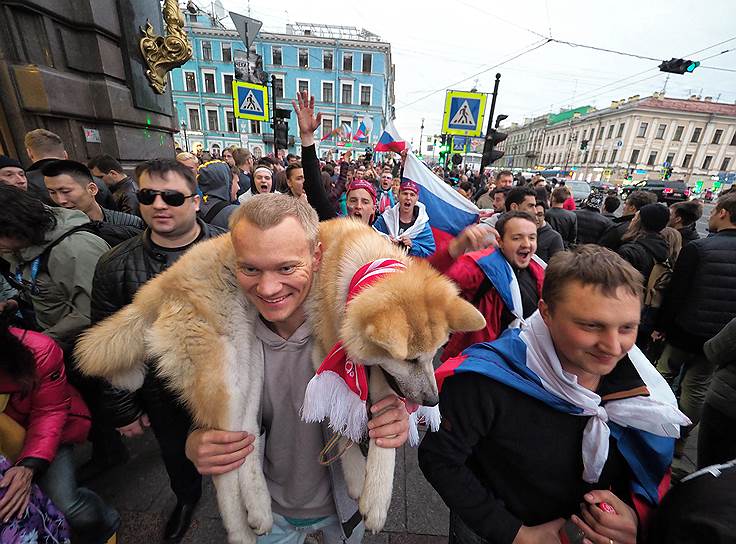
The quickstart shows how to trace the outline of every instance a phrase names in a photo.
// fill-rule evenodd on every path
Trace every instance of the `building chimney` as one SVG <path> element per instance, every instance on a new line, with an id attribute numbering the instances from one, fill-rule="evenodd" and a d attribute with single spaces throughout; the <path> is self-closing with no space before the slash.
<path id="1" fill-rule="evenodd" d="M 639 99 L 640 97 L 640 95 L 635 95 L 628 98 L 628 102 L 635 101 Z"/>
<path id="2" fill-rule="evenodd" d="M 706 102 L 711 102 L 713 101 L 713 97 L 709 96 L 707 96 L 702 100 Z"/>
<path id="3" fill-rule="evenodd" d="M 691 95 L 689 99 L 690 100 L 698 100 L 698 95 Z"/>

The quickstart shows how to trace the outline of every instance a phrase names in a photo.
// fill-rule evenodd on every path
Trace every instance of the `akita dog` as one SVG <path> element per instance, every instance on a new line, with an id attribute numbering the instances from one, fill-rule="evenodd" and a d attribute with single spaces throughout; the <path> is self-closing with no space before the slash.
<path id="1" fill-rule="evenodd" d="M 189 408 L 197 427 L 260 434 L 259 416 L 264 375 L 263 351 L 253 332 L 257 312 L 245 297 L 236 280 L 236 259 L 230 236 L 226 235 L 197 244 L 167 270 L 140 288 L 132 303 L 86 332 L 78 342 L 75 354 L 81 371 L 105 378 L 117 387 L 133 391 L 141 387 L 149 362 Z M 485 325 L 481 314 L 458 296 L 457 288 L 424 262 L 411 258 L 368 227 L 348 218 L 321 224 L 320 237 L 324 247 L 322 270 L 315 278 L 307 308 L 315 336 L 315 368 L 319 367 L 332 346 L 341 340 L 349 356 L 363 364 L 382 368 L 370 373 L 370 400 L 380 399 L 393 392 L 419 404 L 437 404 L 438 396 L 431 361 L 436 350 L 446 341 L 451 330 L 477 330 Z M 219 507 L 230 544 L 252 544 L 258 535 L 269 531 L 272 524 L 271 499 L 262 469 L 261 438 L 257 437 L 254 450 L 237 470 L 214 477 Z M 395 451 L 370 444 L 367 465 L 358 448 L 350 448 L 341 461 L 351 495 L 359 501 L 368 530 L 379 531 L 384 524 L 391 496 Z M 351 279 L 361 266 L 388 257 L 406 269 L 381 277 L 353 298 L 345 309 Z"/>

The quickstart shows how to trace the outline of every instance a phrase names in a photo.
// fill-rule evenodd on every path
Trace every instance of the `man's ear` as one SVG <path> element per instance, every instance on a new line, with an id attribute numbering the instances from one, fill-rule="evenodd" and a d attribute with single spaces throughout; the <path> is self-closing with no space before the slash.
<path id="1" fill-rule="evenodd" d="M 323 248 L 322 243 L 318 241 L 315 247 L 313 254 L 313 270 L 318 271 L 320 267 L 323 254 Z"/>
<path id="2" fill-rule="evenodd" d="M 31 149 L 26 147 L 26 153 L 32 163 L 35 162 L 32 150 Z"/>
<path id="3" fill-rule="evenodd" d="M 98 194 L 99 190 L 98 186 L 93 182 L 89 182 L 91 183 L 88 183 L 87 188 L 88 192 L 93 196 L 95 196 Z"/>
<path id="4" fill-rule="evenodd" d="M 540 299 L 538 305 L 538 309 L 545 323 L 549 327 L 552 318 L 551 311 L 549 305 L 542 299 Z"/>

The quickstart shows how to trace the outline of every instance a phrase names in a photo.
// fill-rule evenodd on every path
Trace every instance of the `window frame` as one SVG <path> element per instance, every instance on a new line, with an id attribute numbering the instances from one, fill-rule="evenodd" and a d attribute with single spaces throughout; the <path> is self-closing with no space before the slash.
<path id="1" fill-rule="evenodd" d="M 334 81 L 322 80 L 321 82 L 320 89 L 321 93 L 320 98 L 321 98 L 321 102 L 326 103 L 332 104 L 335 102 Z M 330 85 L 330 89 L 331 99 L 330 101 L 325 100 L 325 84 Z"/>
<path id="2" fill-rule="evenodd" d="M 359 105 L 362 106 L 368 106 L 368 107 L 372 106 L 373 88 L 373 84 L 364 84 L 360 83 L 359 86 Z M 368 103 L 364 104 L 363 101 L 363 89 L 369 89 L 369 98 Z"/>
<path id="3" fill-rule="evenodd" d="M 212 51 L 212 40 L 200 40 L 200 44 L 202 55 L 202 60 L 209 62 L 213 60 Z M 208 55 L 205 54 L 205 50 L 209 51 Z M 208 48 L 205 48 L 205 44 L 207 44 Z"/>
<path id="4" fill-rule="evenodd" d="M 233 83 L 235 80 L 235 75 L 232 73 L 221 73 L 222 79 L 223 93 L 233 97 Z M 225 79 L 228 75 L 231 79 L 230 85 L 227 84 Z"/>
<path id="5" fill-rule="evenodd" d="M 272 46 L 271 49 L 271 65 L 274 66 L 283 66 L 283 48 L 280 46 Z M 275 60 L 274 55 L 276 51 L 278 51 L 279 57 L 279 63 L 275 62 Z"/>
<path id="6" fill-rule="evenodd" d="M 300 83 L 305 83 L 306 81 L 307 87 L 307 93 L 310 97 L 311 95 L 311 82 L 309 79 L 301 78 L 297 78 L 296 81 L 296 86 L 297 92 L 301 92 L 299 87 Z"/>
<path id="7" fill-rule="evenodd" d="M 713 134 L 711 144 L 716 145 L 720 145 L 720 142 L 724 133 L 724 129 L 716 129 Z"/>
<path id="8" fill-rule="evenodd" d="M 687 153 L 683 156 L 682 167 L 683 168 L 689 168 L 692 163 L 693 154 Z"/>
<path id="9" fill-rule="evenodd" d="M 207 130 L 210 132 L 221 132 L 220 127 L 219 108 L 205 107 L 205 111 L 207 122 Z M 210 113 L 215 112 L 217 122 L 217 126 L 215 129 L 211 128 L 210 117 Z"/>
<path id="10" fill-rule="evenodd" d="M 650 154 L 647 161 L 646 165 L 649 166 L 655 166 L 658 155 L 658 151 L 650 151 Z"/>
<path id="11" fill-rule="evenodd" d="M 667 130 L 667 124 L 663 123 L 659 123 L 657 127 L 657 131 L 655 135 L 655 139 L 659 140 L 663 140 Z"/>
<path id="12" fill-rule="evenodd" d="M 262 134 L 262 130 L 261 121 L 255 120 L 250 120 L 249 131 L 250 134 L 255 134 L 260 135 Z"/>
<path id="13" fill-rule="evenodd" d="M 333 116 L 323 115 L 321 125 L 320 123 L 321 138 L 323 138 L 327 137 L 327 135 L 325 129 L 325 121 L 329 121 L 331 125 L 329 132 L 330 133 L 334 130 L 335 126 L 335 122 Z"/>
<path id="14" fill-rule="evenodd" d="M 322 69 L 328 71 L 333 71 L 335 66 L 334 59 L 334 54 L 333 50 L 329 49 L 322 49 Z M 330 68 L 326 67 L 325 58 L 328 54 L 330 58 Z"/>
<path id="15" fill-rule="evenodd" d="M 694 129 L 690 139 L 689 143 L 693 144 L 694 143 L 699 143 L 700 139 L 702 136 L 702 127 L 694 127 Z"/>
<path id="16" fill-rule="evenodd" d="M 648 122 L 640 121 L 640 123 L 637 132 L 637 138 L 646 138 L 646 134 L 648 130 L 649 123 Z"/>
<path id="17" fill-rule="evenodd" d="M 639 162 L 640 154 L 641 150 L 639 149 L 632 149 L 632 150 L 629 162 L 631 164 L 638 164 Z"/>
<path id="18" fill-rule="evenodd" d="M 274 100 L 279 99 L 283 99 L 285 96 L 285 76 L 282 74 L 273 74 L 274 80 L 281 82 L 281 95 L 277 97 L 276 90 L 276 85 L 273 85 L 272 90 L 273 98 Z"/>
<path id="19" fill-rule="evenodd" d="M 218 94 L 217 89 L 217 74 L 216 70 L 208 68 L 203 68 L 201 69 L 203 88 L 202 92 L 206 94 Z M 207 90 L 207 78 L 208 74 L 212 76 L 213 91 Z"/>
<path id="20" fill-rule="evenodd" d="M 721 164 L 721 169 L 720 167 L 719 171 L 723 172 L 727 171 L 732 159 L 733 158 L 729 156 L 725 156 Z"/>
<path id="21" fill-rule="evenodd" d="M 685 126 L 681 125 L 676 125 L 675 133 L 674 133 L 672 141 L 682 142 L 681 141 L 685 130 Z"/>
<path id="22" fill-rule="evenodd" d="M 309 69 L 309 58 L 310 56 L 308 47 L 297 47 L 297 66 L 301 69 Z M 302 53 L 305 53 L 305 64 L 302 64 Z"/>
<path id="23" fill-rule="evenodd" d="M 201 113 L 199 106 L 186 106 L 187 112 L 187 118 L 189 126 L 188 130 L 195 132 L 202 132 Z M 196 112 L 196 116 L 198 128 L 193 128 L 192 117 L 192 112 Z"/>
<path id="24" fill-rule="evenodd" d="M 714 156 L 712 155 L 706 155 L 703 160 L 702 169 L 705 170 L 709 170 L 711 165 L 713 161 Z"/>
<path id="25" fill-rule="evenodd" d="M 373 73 L 372 69 L 373 65 L 373 57 L 372 53 L 364 52 L 362 52 L 361 63 L 361 73 L 368 74 Z M 369 70 L 366 70 L 365 67 L 366 59 L 370 59 L 370 63 Z"/>
<path id="26" fill-rule="evenodd" d="M 227 108 L 223 108 L 225 122 L 225 132 L 234 133 L 238 133 L 238 121 L 236 116 L 235 118 L 234 112 L 232 108 Z M 230 124 L 229 122 L 232 118 L 233 124 L 233 130 L 230 130 Z M 228 114 L 232 116 L 230 119 L 228 116 Z"/>
<path id="27" fill-rule="evenodd" d="M 343 73 L 344 72 L 353 72 L 354 58 L 353 52 L 345 51 L 342 54 L 342 62 L 341 64 Z M 349 55 L 350 61 L 350 68 L 345 68 L 345 63 L 346 59 Z"/>
<path id="28" fill-rule="evenodd" d="M 197 75 L 196 71 L 190 70 L 182 70 L 183 75 L 184 87 L 185 92 L 197 93 L 199 87 Z M 194 88 L 193 90 L 189 90 L 187 84 L 187 75 L 190 74 L 193 76 Z"/>
<path id="29" fill-rule="evenodd" d="M 223 41 L 222 43 L 221 41 L 221 56 L 222 62 L 232 62 L 233 60 L 233 54 L 232 43 Z M 225 51 L 228 50 L 229 52 L 229 59 L 225 59 Z"/>
<path id="30" fill-rule="evenodd" d="M 353 100 L 354 86 L 353 81 L 340 81 L 340 105 L 354 105 Z M 350 86 L 350 102 L 344 102 L 344 91 L 343 91 L 346 86 Z"/>

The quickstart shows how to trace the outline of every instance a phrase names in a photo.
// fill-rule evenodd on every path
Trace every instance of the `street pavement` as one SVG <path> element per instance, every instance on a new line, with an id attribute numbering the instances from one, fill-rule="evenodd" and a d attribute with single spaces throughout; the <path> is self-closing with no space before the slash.
<path id="1" fill-rule="evenodd" d="M 696 228 L 701 237 L 706 237 L 708 234 L 708 219 L 712 210 L 715 206 L 715 202 L 705 202 L 704 205 L 704 209 L 702 217 L 698 220 L 696 224 Z"/>
<path id="2" fill-rule="evenodd" d="M 150 430 L 145 436 L 128 441 L 131 457 L 127 464 L 116 468 L 87 484 L 121 512 L 122 523 L 118 538 L 119 544 L 158 543 L 168 515 L 175 505 L 175 499 L 169 488 L 167 475 L 158 454 L 157 444 Z M 366 535 L 363 542 L 367 544 L 442 544 L 447 542 L 448 526 L 448 510 L 440 498 L 423 477 L 417 463 L 416 448 L 405 447 L 398 451 L 394 482 L 394 491 L 388 519 L 383 532 L 376 535 Z M 206 477 L 203 496 L 197 509 L 192 527 L 182 542 L 188 544 L 224 544 L 227 540 L 218 512 L 213 484 L 210 478 Z M 673 474 L 680 477 L 692 471 L 695 465 L 697 428 L 688 441 L 684 457 L 673 464 Z M 89 446 L 78 448 L 77 457 L 79 464 L 89 455 Z"/>

